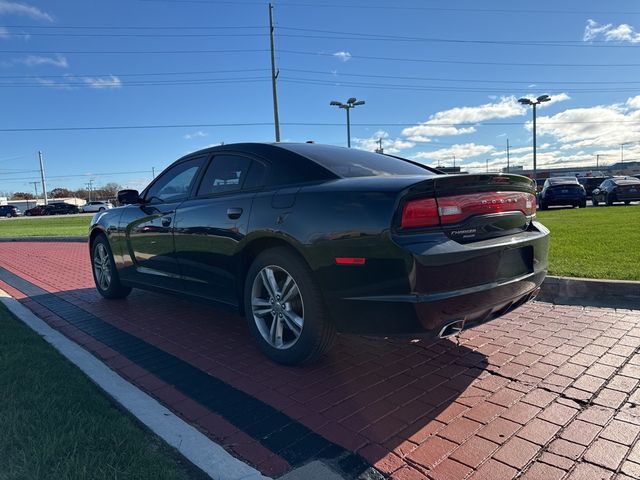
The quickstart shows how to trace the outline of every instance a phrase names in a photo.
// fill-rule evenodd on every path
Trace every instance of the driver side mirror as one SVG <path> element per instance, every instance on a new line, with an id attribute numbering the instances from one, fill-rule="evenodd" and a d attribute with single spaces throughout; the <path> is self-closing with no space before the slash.
<path id="1" fill-rule="evenodd" d="M 139 191 L 131 189 L 125 189 L 127 190 L 122 190 L 118 192 L 117 197 L 118 203 L 122 205 L 137 204 L 142 202 L 139 196 Z"/>

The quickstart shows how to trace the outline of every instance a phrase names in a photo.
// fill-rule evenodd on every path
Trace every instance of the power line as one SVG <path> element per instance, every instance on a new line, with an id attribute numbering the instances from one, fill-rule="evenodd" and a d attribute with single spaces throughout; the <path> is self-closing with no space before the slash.
<path id="1" fill-rule="evenodd" d="M 309 79 L 283 76 L 281 80 L 288 83 L 325 86 L 350 86 L 367 88 L 399 90 L 428 91 L 433 91 L 456 92 L 462 93 L 466 92 L 471 93 L 501 93 L 510 87 L 480 88 L 440 86 L 393 84 L 354 82 Z M 590 88 L 586 89 L 572 88 L 571 93 L 595 93 L 628 92 L 637 92 L 637 88 L 627 87 L 629 88 Z M 544 90 L 551 94 L 556 93 L 562 93 L 561 89 L 547 89 Z"/>
<path id="2" fill-rule="evenodd" d="M 186 124 L 130 125 L 89 126 L 77 127 L 41 127 L 19 128 L 0 128 L 0 132 L 6 133 L 17 132 L 62 131 L 109 130 L 167 129 L 180 128 L 203 128 L 224 127 L 273 126 L 273 122 L 249 122 L 245 123 L 216 123 Z M 457 127 L 472 126 L 476 127 L 485 126 L 520 126 L 527 123 L 527 121 L 519 122 L 478 122 L 444 123 L 429 122 L 427 126 L 436 126 Z M 606 121 L 562 121 L 544 122 L 544 125 L 589 124 L 640 124 L 640 120 L 616 120 Z M 353 123 L 352 126 L 371 127 L 400 127 L 420 125 L 425 122 L 411 122 L 407 123 L 399 122 L 375 122 L 371 123 Z M 344 123 L 316 122 L 282 122 L 281 125 L 294 126 L 342 127 Z"/>
<path id="3" fill-rule="evenodd" d="M 502 84 L 506 83 L 523 84 L 551 84 L 556 85 L 591 84 L 639 84 L 640 81 L 619 81 L 615 80 L 607 81 L 585 81 L 581 80 L 571 81 L 524 80 L 467 79 L 444 77 L 424 77 L 406 76 L 390 75 L 368 74 L 346 73 L 341 72 L 335 74 L 332 72 L 313 70 L 289 68 L 281 68 L 280 70 L 284 72 L 293 72 L 317 74 L 329 75 L 337 77 L 343 76 L 352 77 L 381 78 L 407 80 L 442 81 L 450 82 L 473 83 L 495 83 Z"/>
<path id="4" fill-rule="evenodd" d="M 497 40 L 463 39 L 416 37 L 387 34 L 371 34 L 288 27 L 278 26 L 280 30 L 307 32 L 313 32 L 317 34 L 308 35 L 280 33 L 279 37 L 319 39 L 380 41 L 391 42 L 469 44 L 513 46 L 577 47 L 586 48 L 637 48 L 637 45 L 629 44 L 613 44 L 608 41 L 595 41 L 549 40 L 545 41 L 529 40 Z M 5 32 L 4 37 L 22 37 L 26 35 L 46 37 L 92 37 L 119 38 L 186 38 L 219 37 L 268 37 L 269 33 L 150 33 L 46 33 L 23 31 L 19 32 Z M 316 33 L 324 33 L 330 35 L 320 35 Z"/>
<path id="5" fill-rule="evenodd" d="M 394 57 L 368 56 L 351 54 L 350 58 L 371 60 L 397 61 L 427 63 L 448 64 L 475 65 L 512 66 L 559 67 L 639 67 L 640 63 L 608 64 L 580 64 L 576 63 L 572 64 L 548 63 L 525 63 L 503 62 L 460 61 L 456 60 L 441 60 Z M 284 53 L 309 56 L 320 56 L 335 57 L 334 53 L 317 52 L 290 50 L 280 50 L 280 53 Z"/>
<path id="6" fill-rule="evenodd" d="M 347 8 L 371 10 L 428 11 L 457 12 L 490 13 L 539 14 L 571 14 L 582 15 L 586 14 L 609 15 L 638 15 L 640 12 L 636 11 L 609 11 L 587 10 L 567 10 L 513 9 L 493 9 L 438 7 L 383 5 L 359 4 L 301 3 L 279 2 L 275 6 L 281 7 L 322 8 Z M 195 4 L 225 4 L 238 6 L 255 5 L 266 6 L 267 2 L 249 1 L 200 0 L 137 0 L 143 2 L 186 4 L 192 3 Z"/>
<path id="7" fill-rule="evenodd" d="M 154 72 L 132 73 L 117 73 L 113 72 L 109 73 L 93 74 L 84 74 L 72 75 L 68 74 L 48 75 L 0 75 L 0 79 L 25 79 L 48 78 L 67 78 L 71 77 L 78 78 L 91 78 L 108 76 L 112 75 L 120 77 L 153 76 L 189 75 L 219 74 L 226 73 L 244 73 L 261 71 L 266 72 L 271 70 L 267 68 L 254 68 L 250 69 L 222 70 L 189 71 L 175 72 Z"/>
<path id="8" fill-rule="evenodd" d="M 230 79 L 211 79 L 175 81 L 135 82 L 129 82 L 125 83 L 106 79 L 104 84 L 100 84 L 100 88 L 112 87 L 131 86 L 135 87 L 142 86 L 161 86 L 184 85 L 203 85 L 233 83 L 249 83 L 267 81 L 271 77 L 265 76 L 263 77 L 229 78 Z M 88 80 L 89 76 L 83 79 L 79 78 L 77 82 L 25 83 L 0 83 L 0 88 L 62 88 L 96 88 L 95 85 L 89 82 L 82 83 L 82 80 Z"/>
<path id="9" fill-rule="evenodd" d="M 68 54 L 186 54 L 209 53 L 252 53 L 269 51 L 269 49 L 229 49 L 225 50 L 217 49 L 202 49 L 198 50 L 110 50 L 92 51 L 84 50 L 80 51 L 62 50 L 55 51 L 33 50 L 0 50 L 0 53 L 19 54 L 40 54 L 45 55 Z"/>

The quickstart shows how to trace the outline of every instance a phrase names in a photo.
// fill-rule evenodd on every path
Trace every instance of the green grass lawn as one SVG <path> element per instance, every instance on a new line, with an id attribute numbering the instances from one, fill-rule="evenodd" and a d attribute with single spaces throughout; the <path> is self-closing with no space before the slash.
<path id="1" fill-rule="evenodd" d="M 143 429 L 124 413 L 113 406 L 110 402 L 83 374 L 36 334 L 10 314 L 4 306 L 0 305 L 0 479 L 98 480 L 103 479 L 189 479 L 188 470 L 180 464 L 178 455 L 156 437 Z"/>
<path id="2" fill-rule="evenodd" d="M 59 216 L 28 218 L 23 218 L 0 220 L 0 237 L 20 237 L 43 236 L 87 236 L 91 215 L 85 215 L 81 216 Z"/>
<path id="3" fill-rule="evenodd" d="M 551 232 L 550 265 L 549 273 L 553 275 L 626 280 L 640 280 L 640 205 L 615 205 L 610 207 L 601 207 L 581 209 L 554 209 L 538 212 L 538 218 Z"/>

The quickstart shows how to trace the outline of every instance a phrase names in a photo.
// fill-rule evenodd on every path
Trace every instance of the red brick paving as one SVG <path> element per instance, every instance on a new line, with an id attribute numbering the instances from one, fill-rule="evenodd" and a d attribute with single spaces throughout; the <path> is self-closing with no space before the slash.
<path id="1" fill-rule="evenodd" d="M 520 308 L 499 319 L 462 333 L 457 346 L 456 340 L 416 342 L 342 336 L 328 356 L 316 365 L 300 368 L 284 368 L 266 361 L 256 350 L 243 320 L 201 304 L 136 290 L 126 301 L 106 302 L 95 293 L 84 244 L 0 243 L 0 266 L 110 323 L 178 357 L 278 409 L 337 444 L 358 454 L 395 480 L 432 479 L 571 479 L 640 478 L 640 391 L 640 311 L 554 306 L 538 302 Z M 0 286 L 59 330 L 91 350 L 110 365 L 239 456 L 257 466 L 263 473 L 278 476 L 291 466 L 219 416 L 208 411 L 125 358 L 81 332 L 12 287 L 0 282 Z"/>

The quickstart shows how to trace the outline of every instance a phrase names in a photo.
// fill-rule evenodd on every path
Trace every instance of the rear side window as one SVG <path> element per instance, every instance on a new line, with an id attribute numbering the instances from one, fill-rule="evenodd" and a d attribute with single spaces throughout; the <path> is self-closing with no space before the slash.
<path id="1" fill-rule="evenodd" d="M 249 178 L 249 174 L 253 161 L 249 158 L 237 155 L 227 155 L 223 154 L 214 156 L 205 174 L 198 191 L 198 196 L 233 192 L 242 189 L 244 182 Z"/>

